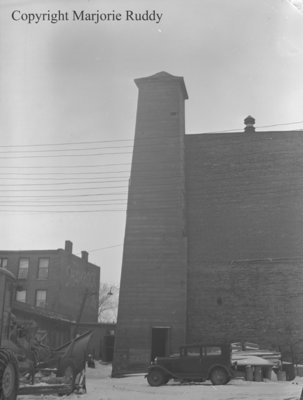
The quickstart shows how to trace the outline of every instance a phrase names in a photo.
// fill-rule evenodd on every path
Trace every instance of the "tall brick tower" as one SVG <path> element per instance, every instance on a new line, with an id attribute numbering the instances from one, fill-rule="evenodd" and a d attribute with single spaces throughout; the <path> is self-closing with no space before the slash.
<path id="1" fill-rule="evenodd" d="M 135 80 L 139 93 L 135 136 L 129 193 L 120 292 L 119 308 L 113 367 L 113 376 L 142 370 L 154 357 L 164 355 L 176 350 L 186 339 L 187 254 L 184 195 L 184 136 L 185 132 L 184 101 L 188 98 L 183 78 L 161 72 L 152 76 Z"/>

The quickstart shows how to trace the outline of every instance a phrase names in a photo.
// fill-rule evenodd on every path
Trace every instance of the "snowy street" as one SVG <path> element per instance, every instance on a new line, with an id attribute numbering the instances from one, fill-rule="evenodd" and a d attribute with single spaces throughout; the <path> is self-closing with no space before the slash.
<path id="1" fill-rule="evenodd" d="M 303 378 L 297 378 L 291 382 L 248 382 L 237 379 L 224 386 L 214 386 L 207 382 L 199 384 L 182 384 L 175 382 L 169 382 L 167 385 L 159 387 L 150 387 L 143 375 L 123 378 L 110 379 L 111 365 L 99 365 L 97 362 L 97 369 L 87 369 L 87 394 L 80 395 L 74 394 L 67 397 L 45 396 L 19 396 L 17 400 L 35 400 L 39 399 L 48 400 L 62 399 L 75 400 L 143 400 L 148 399 L 167 400 L 174 399 L 201 400 L 290 400 L 299 400 L 303 385 Z"/>

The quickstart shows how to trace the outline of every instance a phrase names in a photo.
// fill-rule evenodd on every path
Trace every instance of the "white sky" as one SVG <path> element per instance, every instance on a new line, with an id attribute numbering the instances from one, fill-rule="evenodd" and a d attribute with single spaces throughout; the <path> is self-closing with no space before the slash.
<path id="1" fill-rule="evenodd" d="M 33 1 L 0 0 L 0 146 L 87 142 L 133 139 L 138 90 L 132 80 L 164 70 L 172 74 L 184 77 L 189 96 L 186 106 L 186 133 L 192 133 L 243 128 L 243 120 L 249 113 L 255 117 L 257 126 L 303 121 L 303 26 L 302 1 L 296 0 L 114 0 L 109 1 L 93 0 L 55 0 Z M 105 142 L 85 145 L 32 147 L 0 147 L 0 210 L 1 224 L 0 249 L 49 249 L 63 247 L 66 238 L 74 242 L 74 254 L 86 249 L 90 254 L 90 261 L 102 266 L 101 279 L 106 282 L 119 283 L 125 220 L 125 211 L 83 213 L 25 212 L 23 210 L 67 211 L 76 210 L 125 209 L 125 205 L 115 206 L 109 200 L 107 205 L 71 206 L 68 200 L 91 200 L 100 201 L 100 197 L 74 197 L 86 193 L 119 193 L 127 189 L 79 189 L 85 187 L 126 186 L 131 154 L 115 154 L 92 156 L 93 150 L 53 152 L 57 149 L 96 148 L 95 153 L 114 152 L 131 153 L 131 148 L 104 150 L 105 146 L 130 146 L 132 142 Z M 11 20 L 12 10 L 27 12 L 55 12 L 59 9 L 64 12 L 74 10 L 117 12 L 155 10 L 163 15 L 161 23 L 147 22 L 69 22 L 29 24 Z M 79 183 L 90 177 L 79 172 L 99 171 L 104 178 L 124 176 L 124 183 Z M 279 127 L 279 129 L 303 129 L 302 123 Z M 94 167 L 90 165 L 126 163 L 122 166 Z M 71 177 L 79 179 L 77 185 L 71 185 Z M 74 154 L 69 157 L 52 157 L 60 154 Z M 103 200 L 119 197 L 104 195 Z M 40 150 L 36 153 L 23 153 L 31 150 Z M 96 181 L 97 174 L 93 174 L 91 181 Z M 60 182 L 64 185 L 44 185 Z M 51 205 L 41 207 L 41 201 Z M 54 197 L 25 197 L 30 195 Z M 41 150 L 54 150 L 46 153 Z"/>

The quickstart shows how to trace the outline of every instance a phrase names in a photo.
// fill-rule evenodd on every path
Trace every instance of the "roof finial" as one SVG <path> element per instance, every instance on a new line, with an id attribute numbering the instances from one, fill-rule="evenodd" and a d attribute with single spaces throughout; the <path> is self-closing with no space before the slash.
<path id="1" fill-rule="evenodd" d="M 254 128 L 255 120 L 251 115 L 250 115 L 246 117 L 244 121 L 245 125 L 246 125 L 244 130 L 246 133 L 250 133 L 255 132 L 255 126 Z"/>

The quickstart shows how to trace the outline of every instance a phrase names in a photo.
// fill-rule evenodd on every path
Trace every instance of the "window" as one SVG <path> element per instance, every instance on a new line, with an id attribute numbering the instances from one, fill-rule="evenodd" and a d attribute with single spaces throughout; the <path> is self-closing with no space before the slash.
<path id="1" fill-rule="evenodd" d="M 206 347 L 206 355 L 209 356 L 217 356 L 222 354 L 222 349 L 220 347 L 216 346 L 209 346 L 211 347 Z"/>
<path id="2" fill-rule="evenodd" d="M 29 259 L 27 258 L 21 258 L 19 261 L 18 279 L 26 279 L 28 275 L 29 261 Z"/>
<path id="3" fill-rule="evenodd" d="M 16 291 L 16 301 L 25 303 L 26 301 L 26 297 L 27 291 L 23 289 L 24 290 Z"/>
<path id="4" fill-rule="evenodd" d="M 41 258 L 39 259 L 38 272 L 38 279 L 43 280 L 49 279 L 48 278 L 48 274 L 49 262 L 49 258 Z"/>
<path id="5" fill-rule="evenodd" d="M 187 347 L 181 348 L 181 356 L 200 356 L 201 354 L 200 346 L 189 346 L 191 347 Z"/>
<path id="6" fill-rule="evenodd" d="M 188 348 L 187 351 L 187 356 L 200 356 L 200 347 L 190 347 L 192 348 Z"/>
<path id="7" fill-rule="evenodd" d="M 6 258 L 0 258 L 0 268 L 7 268 L 8 263 L 8 259 Z"/>
<path id="8" fill-rule="evenodd" d="M 46 297 L 47 291 L 45 290 L 37 290 L 36 293 L 36 300 L 35 305 L 38 307 L 45 308 L 46 306 Z"/>

